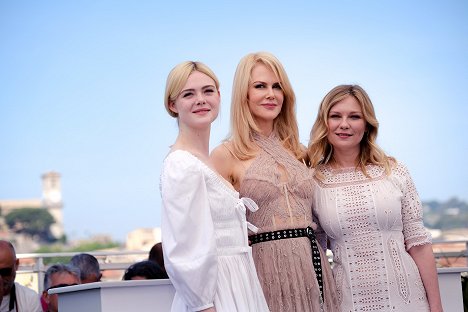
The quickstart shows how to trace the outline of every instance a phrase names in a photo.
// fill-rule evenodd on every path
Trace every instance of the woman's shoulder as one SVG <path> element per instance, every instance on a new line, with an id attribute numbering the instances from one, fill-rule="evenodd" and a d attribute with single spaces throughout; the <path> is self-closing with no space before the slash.
<path id="1" fill-rule="evenodd" d="M 405 163 L 394 158 L 392 158 L 391 161 L 391 169 L 392 175 L 399 177 L 406 177 L 410 175 L 409 170 L 406 164 Z"/>
<path id="2" fill-rule="evenodd" d="M 178 172 L 191 173 L 189 172 L 199 171 L 200 167 L 200 160 L 196 156 L 189 152 L 181 149 L 177 149 L 169 152 L 164 160 L 163 167 L 164 167 L 163 171 Z"/>
<path id="3" fill-rule="evenodd" d="M 210 159 L 213 161 L 219 161 L 234 160 L 238 158 L 236 156 L 235 158 L 234 149 L 234 145 L 232 141 L 224 141 L 216 147 L 214 148 L 210 154 Z"/>
<path id="4" fill-rule="evenodd" d="M 166 156 L 164 160 L 165 163 L 180 162 L 188 162 L 192 161 L 193 155 L 189 152 L 185 150 L 180 149 L 170 150 L 169 152 Z"/>
<path id="5" fill-rule="evenodd" d="M 220 144 L 213 149 L 212 153 L 215 152 L 225 152 L 229 151 L 233 149 L 233 142 L 229 140 L 227 140 L 220 143 Z"/>

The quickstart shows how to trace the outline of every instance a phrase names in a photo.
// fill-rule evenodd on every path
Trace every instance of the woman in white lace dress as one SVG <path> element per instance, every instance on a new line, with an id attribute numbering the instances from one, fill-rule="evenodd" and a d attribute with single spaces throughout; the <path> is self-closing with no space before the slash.
<path id="1" fill-rule="evenodd" d="M 247 237 L 247 227 L 256 229 L 246 222 L 246 208 L 254 210 L 258 207 L 253 201 L 247 198 L 241 198 L 231 185 L 215 172 L 209 165 L 209 140 L 211 123 L 215 120 L 219 112 L 220 96 L 218 79 L 208 67 L 198 62 L 185 62 L 176 66 L 168 75 L 165 97 L 165 106 L 171 116 L 177 118 L 179 129 L 179 134 L 164 162 L 161 177 L 161 192 L 163 207 L 161 228 L 165 267 L 176 291 L 171 311 L 260 311 L 269 311 L 259 283 Z"/>
<path id="2" fill-rule="evenodd" d="M 430 235 L 423 226 L 422 205 L 410 175 L 405 166 L 393 158 L 387 156 L 376 144 L 378 125 L 373 106 L 367 94 L 361 87 L 354 85 L 341 85 L 331 90 L 322 101 L 311 135 L 308 151 L 311 165 L 315 170 L 316 187 L 314 193 L 315 205 L 320 224 L 328 237 L 334 257 L 334 274 L 341 311 L 442 311 L 435 260 L 433 255 Z"/>

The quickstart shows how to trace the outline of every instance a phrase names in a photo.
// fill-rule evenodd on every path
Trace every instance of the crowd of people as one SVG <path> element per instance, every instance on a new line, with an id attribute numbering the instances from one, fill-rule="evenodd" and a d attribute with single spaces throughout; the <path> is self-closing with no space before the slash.
<path id="1" fill-rule="evenodd" d="M 19 260 L 16 256 L 16 252 L 14 246 L 8 241 L 0 240 L 0 312 L 55 312 L 59 311 L 57 294 L 49 294 L 49 290 L 63 287 L 96 282 L 100 282 L 102 277 L 102 272 L 97 258 L 90 254 L 86 253 L 80 253 L 73 256 L 68 263 L 58 263 L 48 266 L 44 276 L 42 293 L 38 294 L 33 290 L 20 284 L 15 281 L 16 275 L 19 265 Z M 168 277 L 165 271 L 163 262 L 158 262 L 162 257 L 160 243 L 158 243 L 153 246 L 147 260 L 137 262 L 129 266 L 123 275 L 122 280 L 161 279 L 167 279 Z"/>
<path id="2" fill-rule="evenodd" d="M 225 141 L 211 151 L 209 147 L 211 125 L 218 115 L 221 101 L 220 84 L 216 75 L 207 65 L 196 61 L 185 61 L 175 66 L 167 77 L 164 102 L 167 113 L 177 121 L 178 135 L 163 162 L 160 181 L 162 204 L 162 241 L 151 249 L 148 259 L 131 265 L 124 273 L 123 280 L 170 278 L 175 290 L 172 311 L 199 311 L 346 312 L 357 311 L 441 312 L 442 308 L 435 262 L 430 235 L 423 225 L 422 205 L 408 169 L 403 163 L 385 153 L 377 143 L 379 125 L 371 98 L 360 85 L 338 85 L 327 93 L 320 104 L 307 147 L 299 142 L 295 94 L 283 64 L 269 52 L 249 53 L 240 60 L 234 76 L 231 100 L 231 130 Z M 57 311 L 57 297 L 48 293 L 49 289 L 101 280 L 97 259 L 88 254 L 75 255 L 68 264 L 50 265 L 45 275 L 41 306 L 34 292 L 14 282 L 15 272 L 18 265 L 13 246 L 0 240 L 1 312 L 17 307 L 15 311 Z M 333 253 L 333 268 L 326 255 L 327 249 Z"/>

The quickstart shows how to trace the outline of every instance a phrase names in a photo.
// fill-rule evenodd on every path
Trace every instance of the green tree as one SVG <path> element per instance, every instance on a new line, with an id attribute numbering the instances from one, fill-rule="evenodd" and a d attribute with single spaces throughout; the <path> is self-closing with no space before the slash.
<path id="1" fill-rule="evenodd" d="M 38 253 L 49 253 L 72 252 L 80 253 L 85 252 L 89 252 L 101 250 L 118 247 L 121 245 L 117 242 L 110 241 L 108 242 L 97 242 L 90 240 L 88 241 L 84 241 L 75 246 L 71 248 L 56 243 L 42 246 L 34 252 Z M 72 257 L 66 256 L 64 257 L 52 257 L 44 258 L 44 264 L 61 263 L 68 263 Z"/>
<path id="2" fill-rule="evenodd" d="M 12 211 L 5 216 L 5 221 L 8 226 L 13 232 L 25 234 L 39 240 L 49 242 L 56 240 L 50 232 L 50 227 L 55 221 L 53 217 L 46 209 L 36 208 L 22 208 L 20 209 L 16 209 Z"/>

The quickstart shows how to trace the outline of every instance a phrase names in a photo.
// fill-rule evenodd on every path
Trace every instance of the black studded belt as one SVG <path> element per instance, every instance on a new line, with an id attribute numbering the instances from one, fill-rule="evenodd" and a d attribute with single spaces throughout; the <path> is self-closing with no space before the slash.
<path id="1" fill-rule="evenodd" d="M 308 237 L 310 241 L 311 245 L 312 253 L 312 259 L 314 270 L 315 271 L 319 287 L 321 298 L 323 303 L 323 282 L 321 264 L 321 258 L 319 249 L 315 235 L 314 230 L 310 227 L 305 228 L 295 229 L 281 230 L 263 233 L 249 236 L 249 240 L 251 245 L 259 243 L 264 242 L 275 240 L 294 238 L 303 237 Z"/>

